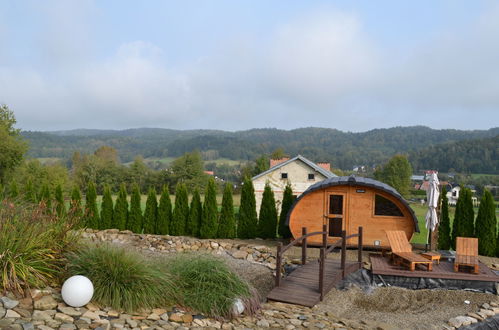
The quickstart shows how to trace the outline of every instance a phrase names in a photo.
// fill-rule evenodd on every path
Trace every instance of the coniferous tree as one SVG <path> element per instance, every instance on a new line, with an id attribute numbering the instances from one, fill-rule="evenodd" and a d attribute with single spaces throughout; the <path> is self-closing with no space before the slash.
<path id="1" fill-rule="evenodd" d="M 141 207 L 141 196 L 139 186 L 136 184 L 134 184 L 132 191 L 130 207 L 130 211 L 127 225 L 127 229 L 135 233 L 141 233 L 143 228 L 143 217 Z"/>
<path id="2" fill-rule="evenodd" d="M 471 191 L 468 189 L 463 187 L 460 191 L 459 197 L 456 206 L 455 215 L 453 224 L 452 237 L 452 246 L 455 250 L 456 237 L 472 237 L 474 232 L 474 222 L 473 224 L 474 217 L 471 199 Z"/>
<path id="3" fill-rule="evenodd" d="M 150 234 L 154 234 L 157 224 L 157 195 L 156 191 L 154 187 L 150 187 L 149 189 L 144 216 L 144 233 Z"/>
<path id="4" fill-rule="evenodd" d="M 284 190 L 282 203 L 280 216 L 279 218 L 278 233 L 280 237 L 285 238 L 291 238 L 292 236 L 288 225 L 286 225 L 287 215 L 293 203 L 295 198 L 293 194 L 291 186 L 288 184 Z"/>
<path id="5" fill-rule="evenodd" d="M 81 219 L 83 215 L 81 199 L 81 194 L 79 188 L 75 185 L 73 188 L 71 195 L 70 207 L 70 211 L 72 215 L 79 219 Z"/>
<path id="6" fill-rule="evenodd" d="M 440 222 L 438 228 L 438 249 L 445 250 L 449 250 L 451 247 L 451 241 L 450 222 L 448 204 L 448 200 L 446 194 L 447 193 L 445 187 L 443 187 L 441 195 L 441 207 Z"/>
<path id="7" fill-rule="evenodd" d="M 241 199 L 239 215 L 237 230 L 237 236 L 240 238 L 255 238 L 256 236 L 257 222 L 256 203 L 253 184 L 250 178 L 246 177 L 244 181 L 241 193 Z"/>
<path id="8" fill-rule="evenodd" d="M 97 206 L 96 200 L 97 196 L 95 185 L 91 180 L 88 184 L 86 195 L 85 210 L 85 226 L 94 229 L 98 229 L 100 221 Z"/>
<path id="9" fill-rule="evenodd" d="M 127 193 L 125 184 L 122 183 L 117 197 L 114 209 L 112 227 L 117 229 L 122 230 L 126 229 L 126 226 L 129 212 L 128 209 Z"/>
<path id="10" fill-rule="evenodd" d="M 52 208 L 52 197 L 51 195 L 50 190 L 47 184 L 44 184 L 41 189 L 39 196 L 39 200 L 41 203 L 42 201 L 45 206 L 48 213 L 50 213 Z"/>
<path id="11" fill-rule="evenodd" d="M 497 221 L 495 213 L 495 206 L 492 194 L 487 190 L 485 190 L 481 199 L 476 221 L 476 237 L 478 238 L 479 248 L 479 254 L 486 256 L 495 256 L 496 245 Z"/>
<path id="12" fill-rule="evenodd" d="M 111 191 L 109 186 L 107 184 L 104 188 L 104 189 L 101 206 L 101 211 L 100 218 L 99 229 L 103 230 L 104 229 L 110 229 L 112 224 L 113 218 L 113 204 Z"/>
<path id="13" fill-rule="evenodd" d="M 472 193 L 470 189 L 466 188 L 465 190 L 464 203 L 464 211 L 465 209 L 464 217 L 465 221 L 464 222 L 464 236 L 467 237 L 474 237 L 475 232 L 475 228 L 474 221 L 475 220 L 474 213 L 472 198 Z"/>
<path id="14" fill-rule="evenodd" d="M 4 199 L 5 195 L 4 191 L 4 187 L 0 182 L 0 201 L 2 201 Z"/>
<path id="15" fill-rule="evenodd" d="M 169 231 L 172 215 L 172 206 L 169 191 L 168 185 L 164 185 L 162 191 L 159 203 L 158 212 L 157 222 L 156 233 L 162 235 L 169 235 L 170 229 Z"/>
<path id="16" fill-rule="evenodd" d="M 66 210 L 63 193 L 62 188 L 60 184 L 59 183 L 56 187 L 54 197 L 55 195 L 56 208 L 56 212 L 59 218 L 65 215 L 66 214 Z"/>
<path id="17" fill-rule="evenodd" d="M 190 235 L 196 237 L 200 237 L 200 228 L 202 220 L 202 205 L 199 190 L 195 187 L 192 198 L 189 210 L 189 218 L 187 227 L 189 227 Z"/>
<path id="18" fill-rule="evenodd" d="M 173 211 L 172 220 L 170 224 L 170 235 L 181 236 L 185 234 L 185 229 L 187 221 L 189 214 L 188 195 L 186 185 L 182 183 L 178 183 L 176 187 L 175 196 L 175 207 Z"/>
<path id="19" fill-rule="evenodd" d="M 13 199 L 17 198 L 19 195 L 19 190 L 17 184 L 18 183 L 14 180 L 12 180 L 9 187 L 9 197 Z"/>
<path id="20" fill-rule="evenodd" d="M 200 238 L 215 238 L 217 234 L 218 226 L 218 211 L 216 197 L 216 185 L 212 176 L 210 178 L 206 187 L 204 200 L 202 212 L 202 216 L 200 230 Z"/>
<path id="21" fill-rule="evenodd" d="M 219 223 L 217 237 L 220 238 L 234 238 L 236 233 L 236 228 L 234 210 L 233 202 L 232 185 L 227 183 L 224 190 L 222 201 L 222 206 Z"/>
<path id="22" fill-rule="evenodd" d="M 260 210 L 259 217 L 257 233 L 258 236 L 265 239 L 268 238 L 276 238 L 277 222 L 277 210 L 276 210 L 274 194 L 268 182 L 265 186 L 262 198 L 262 202 Z"/>
<path id="23" fill-rule="evenodd" d="M 31 203 L 35 203 L 37 202 L 36 197 L 36 193 L 32 182 L 31 179 L 28 179 L 27 183 L 26 183 L 24 196 L 26 201 Z"/>

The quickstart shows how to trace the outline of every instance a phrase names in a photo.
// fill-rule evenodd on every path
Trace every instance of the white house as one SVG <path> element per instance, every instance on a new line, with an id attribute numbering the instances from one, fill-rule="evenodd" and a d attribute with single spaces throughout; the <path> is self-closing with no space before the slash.
<path id="1" fill-rule="evenodd" d="M 288 183 L 290 184 L 294 195 L 299 196 L 310 186 L 315 183 L 333 177 L 337 176 L 330 171 L 330 163 L 315 163 L 300 155 L 290 159 L 286 158 L 275 160 L 270 160 L 270 169 L 255 176 L 252 179 L 255 191 L 257 212 L 259 213 L 262 198 L 265 185 L 268 182 L 274 193 L 278 212 L 280 212 L 284 189 Z"/>
<path id="2" fill-rule="evenodd" d="M 459 198 L 461 188 L 459 185 L 455 185 L 450 191 L 448 191 L 446 195 L 448 200 L 448 204 L 451 205 L 455 206 L 457 203 L 457 201 Z M 472 196 L 472 202 L 475 207 L 479 205 L 478 200 L 475 196 Z M 475 194 L 475 190 L 471 190 L 473 194 L 474 192 Z"/>

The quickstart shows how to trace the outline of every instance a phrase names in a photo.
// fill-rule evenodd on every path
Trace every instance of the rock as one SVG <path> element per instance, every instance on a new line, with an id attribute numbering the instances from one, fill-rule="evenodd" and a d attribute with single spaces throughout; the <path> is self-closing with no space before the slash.
<path id="1" fill-rule="evenodd" d="M 21 308 L 14 308 L 14 311 L 18 312 L 22 317 L 27 318 L 31 317 L 31 313 L 32 314 L 30 310 L 25 309 Z"/>
<path id="2" fill-rule="evenodd" d="M 95 311 L 99 310 L 98 306 L 97 306 L 94 304 L 90 302 L 91 303 L 89 303 L 84 307 L 87 309 L 91 311 Z"/>
<path id="3" fill-rule="evenodd" d="M 270 327 L 270 326 L 269 322 L 265 319 L 262 319 L 257 321 L 257 326 L 266 328 Z"/>
<path id="4" fill-rule="evenodd" d="M 26 323 L 21 324 L 23 329 L 24 330 L 35 330 L 33 323 L 28 322 Z"/>
<path id="5" fill-rule="evenodd" d="M 169 317 L 169 321 L 180 323 L 184 322 L 183 321 L 182 316 L 184 315 L 180 313 L 172 313 Z"/>
<path id="6" fill-rule="evenodd" d="M 152 309 L 152 313 L 159 315 L 161 315 L 167 312 L 167 310 L 162 308 L 154 308 L 156 309 Z"/>
<path id="7" fill-rule="evenodd" d="M 59 330 L 73 330 L 77 328 L 74 324 L 70 323 L 65 323 L 60 326 Z"/>
<path id="8" fill-rule="evenodd" d="M 19 301 L 11 299 L 7 297 L 1 297 L 0 300 L 2 301 L 3 305 L 4 308 L 8 309 L 12 309 L 16 307 L 19 303 Z"/>
<path id="9" fill-rule="evenodd" d="M 87 318 L 93 320 L 100 320 L 100 316 L 95 312 L 89 310 L 82 315 L 83 318 Z"/>
<path id="10" fill-rule="evenodd" d="M 52 296 L 43 296 L 41 299 L 37 300 L 34 301 L 34 308 L 38 310 L 50 310 L 55 309 L 58 305 L 58 304 Z"/>
<path id="11" fill-rule="evenodd" d="M 9 309 L 6 313 L 4 317 L 7 318 L 19 318 L 22 316 L 13 310 Z"/>
<path id="12" fill-rule="evenodd" d="M 478 312 L 481 313 L 485 314 L 488 318 L 489 316 L 493 316 L 496 314 L 492 311 L 487 309 L 482 309 Z"/>
<path id="13" fill-rule="evenodd" d="M 237 259 L 244 259 L 246 258 L 248 254 L 247 252 L 242 250 L 238 250 L 233 253 L 232 254 L 233 257 Z"/>
<path id="14" fill-rule="evenodd" d="M 44 325 L 38 325 L 38 329 L 41 330 L 55 330 L 54 328 Z"/>
<path id="15" fill-rule="evenodd" d="M 72 307 L 59 306 L 58 308 L 57 308 L 60 312 L 73 317 L 80 316 L 82 315 L 82 312 Z"/>
<path id="16" fill-rule="evenodd" d="M 182 317 L 182 322 L 187 323 L 191 323 L 193 320 L 193 316 L 190 314 L 184 314 Z"/>
<path id="17" fill-rule="evenodd" d="M 74 318 L 70 316 L 63 313 L 56 313 L 54 317 L 54 319 L 62 322 L 63 323 L 72 323 L 74 322 Z"/>
<path id="18" fill-rule="evenodd" d="M 32 315 L 32 319 L 34 320 L 38 320 L 45 321 L 52 320 L 52 314 L 47 311 L 43 311 L 35 310 Z"/>
<path id="19" fill-rule="evenodd" d="M 0 329 L 3 329 L 11 325 L 14 321 L 11 319 L 1 319 L 0 322 Z"/>
<path id="20" fill-rule="evenodd" d="M 157 314 L 151 313 L 153 314 L 148 315 L 147 318 L 149 320 L 151 320 L 156 321 L 161 319 L 159 315 Z"/>
<path id="21" fill-rule="evenodd" d="M 0 318 L 1 320 L 4 316 L 6 312 L 6 310 L 2 307 L 0 305 Z"/>
<path id="22" fill-rule="evenodd" d="M 458 328 L 462 326 L 470 325 L 472 323 L 476 323 L 476 319 L 466 316 L 458 316 L 454 318 L 452 318 L 448 321 L 449 325 L 454 326 L 452 327 Z"/>
<path id="23" fill-rule="evenodd" d="M 126 319 L 126 323 L 132 327 L 132 328 L 136 328 L 138 326 L 138 322 L 134 320 L 130 319 Z"/>

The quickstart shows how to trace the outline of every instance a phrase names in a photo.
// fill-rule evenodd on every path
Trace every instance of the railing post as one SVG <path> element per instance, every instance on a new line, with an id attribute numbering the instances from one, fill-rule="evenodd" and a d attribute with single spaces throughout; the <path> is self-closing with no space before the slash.
<path id="1" fill-rule="evenodd" d="M 362 266 L 362 260 L 363 242 L 363 227 L 361 226 L 359 226 L 358 231 L 358 261 Z"/>
<path id="2" fill-rule="evenodd" d="M 324 296 L 324 285 L 325 263 L 326 258 L 327 240 L 327 226 L 323 224 L 323 245 L 320 251 L 320 255 L 319 264 L 320 268 L 319 275 L 319 283 L 320 301 L 322 301 Z"/>
<path id="3" fill-rule="evenodd" d="M 342 278 L 346 277 L 345 276 L 345 271 L 346 253 L 346 231 L 344 230 L 343 229 L 342 234 L 341 255 L 341 260 Z"/>
<path id="4" fill-rule="evenodd" d="M 282 248 L 283 246 L 281 242 L 280 241 L 277 247 L 276 264 L 276 273 L 275 286 L 278 287 L 280 286 L 281 274 L 282 253 Z"/>
<path id="5" fill-rule="evenodd" d="M 306 264 L 307 254 L 307 240 L 306 236 L 303 240 L 302 245 L 302 265 L 304 265 Z M 304 227 L 302 229 L 302 234 L 303 236 L 307 235 L 307 229 L 308 228 Z"/>

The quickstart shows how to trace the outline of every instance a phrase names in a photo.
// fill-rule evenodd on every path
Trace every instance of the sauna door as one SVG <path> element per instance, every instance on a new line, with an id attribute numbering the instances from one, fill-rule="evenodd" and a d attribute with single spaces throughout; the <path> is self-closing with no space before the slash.
<path id="1" fill-rule="evenodd" d="M 328 214 L 327 216 L 328 222 L 328 235 L 331 237 L 341 237 L 341 233 L 343 228 L 344 214 L 344 205 L 345 195 L 343 194 L 334 193 L 328 195 L 328 200 L 327 202 L 328 206 L 327 210 Z"/>

